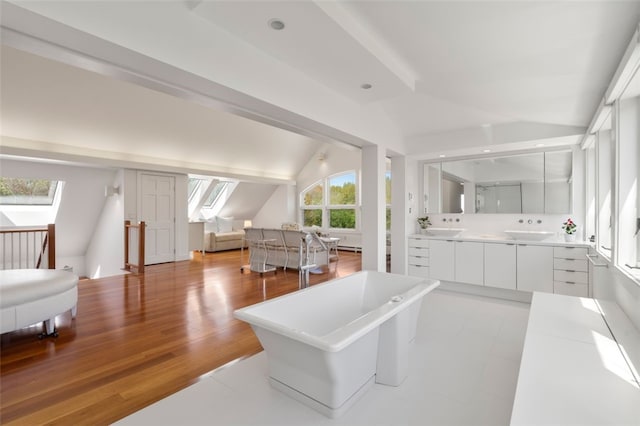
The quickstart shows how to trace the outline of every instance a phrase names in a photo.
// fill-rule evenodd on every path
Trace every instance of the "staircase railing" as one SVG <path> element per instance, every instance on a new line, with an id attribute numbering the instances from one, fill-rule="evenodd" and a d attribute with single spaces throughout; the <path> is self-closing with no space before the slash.
<path id="1" fill-rule="evenodd" d="M 131 224 L 131 221 L 127 220 L 124 223 L 125 240 L 124 255 L 124 269 L 129 271 L 133 268 L 137 269 L 137 273 L 144 273 L 145 253 L 145 228 L 146 226 L 144 221 L 142 221 L 138 224 Z M 135 249 L 137 245 L 137 263 L 130 262 L 130 245 Z M 137 238 L 134 237 L 137 234 Z M 137 232 L 132 231 L 137 230 Z"/>
<path id="2" fill-rule="evenodd" d="M 55 269 L 55 224 L 50 224 L 45 227 L 17 228 L 6 228 L 0 229 L 0 269 Z"/>

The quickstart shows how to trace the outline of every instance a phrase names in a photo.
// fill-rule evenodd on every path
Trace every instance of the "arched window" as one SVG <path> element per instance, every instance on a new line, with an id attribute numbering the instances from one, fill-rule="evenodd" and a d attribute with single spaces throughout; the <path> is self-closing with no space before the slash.
<path id="1" fill-rule="evenodd" d="M 301 193 L 301 206 L 302 223 L 304 227 L 315 226 L 336 229 L 357 229 L 357 204 L 358 200 L 357 175 L 355 170 L 330 176 L 316 182 Z"/>

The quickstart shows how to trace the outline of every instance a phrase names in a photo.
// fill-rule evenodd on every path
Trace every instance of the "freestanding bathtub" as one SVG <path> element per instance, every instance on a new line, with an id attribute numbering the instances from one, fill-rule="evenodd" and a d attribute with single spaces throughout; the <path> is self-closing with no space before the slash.
<path id="1" fill-rule="evenodd" d="M 374 382 L 395 386 L 400 385 L 407 375 L 409 345 L 415 336 L 418 316 L 423 296 L 439 285 L 439 281 L 379 272 L 363 271 L 234 311 L 237 318 L 250 323 L 268 357 L 270 382 L 272 386 L 332 418 L 343 414 Z"/>

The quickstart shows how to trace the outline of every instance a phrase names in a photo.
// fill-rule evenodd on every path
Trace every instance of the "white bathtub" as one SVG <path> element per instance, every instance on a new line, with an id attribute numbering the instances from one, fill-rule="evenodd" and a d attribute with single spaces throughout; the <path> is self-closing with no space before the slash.
<path id="1" fill-rule="evenodd" d="M 414 339 L 422 297 L 439 285 L 439 281 L 371 271 L 363 271 L 235 311 L 236 318 L 250 323 L 268 356 L 270 383 L 276 388 L 330 417 L 337 417 L 345 411 L 375 382 L 395 386 L 400 385 L 407 375 L 409 342 Z"/>

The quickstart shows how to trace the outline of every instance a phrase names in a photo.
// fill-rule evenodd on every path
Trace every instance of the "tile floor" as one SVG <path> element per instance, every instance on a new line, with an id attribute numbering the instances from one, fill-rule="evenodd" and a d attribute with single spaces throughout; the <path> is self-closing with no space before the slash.
<path id="1" fill-rule="evenodd" d="M 330 419 L 271 388 L 267 380 L 267 359 L 264 352 L 214 371 L 197 383 L 120 421 L 118 425 L 195 425 L 199 424 L 234 425 L 508 425 L 511 412 L 529 312 L 529 304 L 492 299 L 437 290 L 425 297 L 419 321 L 417 336 L 411 351 L 409 376 L 399 388 L 375 384 L 351 409 L 338 419 Z"/>

